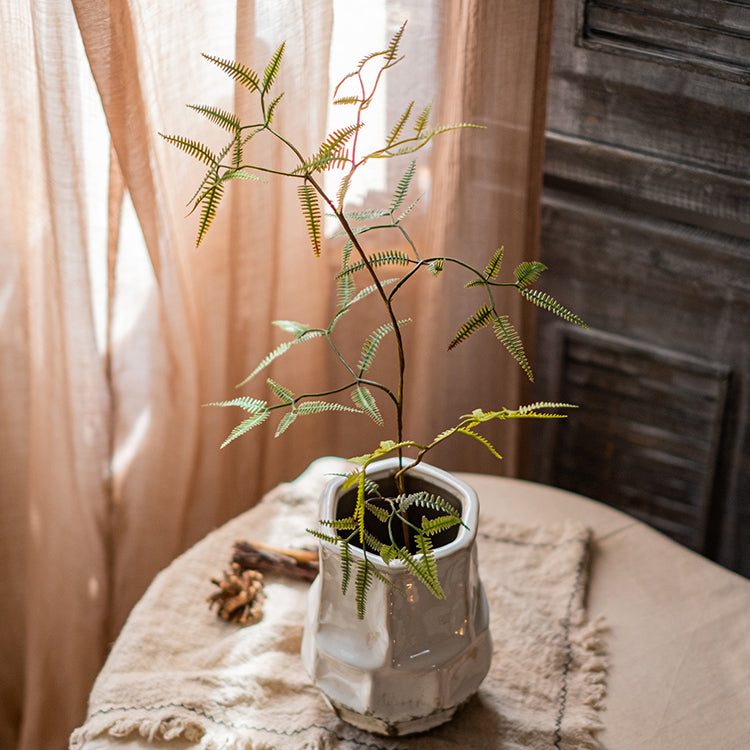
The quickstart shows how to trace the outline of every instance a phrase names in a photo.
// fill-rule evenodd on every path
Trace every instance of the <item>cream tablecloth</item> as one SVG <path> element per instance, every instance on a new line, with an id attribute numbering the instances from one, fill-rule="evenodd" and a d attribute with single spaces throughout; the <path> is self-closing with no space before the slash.
<path id="1" fill-rule="evenodd" d="M 543 534 L 556 533 L 560 547 L 585 544 L 585 528 L 593 528 L 587 612 L 604 614 L 611 629 L 606 637 L 611 665 L 601 741 L 604 748 L 750 748 L 750 583 L 713 565 L 612 509 L 561 491 L 524 482 L 477 475 L 463 476 L 480 493 L 485 538 L 510 532 L 533 544 L 549 544 Z M 514 693 L 505 694 L 503 707 L 467 706 L 469 713 L 491 708 L 498 720 L 485 736 L 483 747 L 592 747 L 590 728 L 597 726 L 596 706 L 601 702 L 604 660 L 576 673 L 593 684 L 593 690 L 575 693 L 574 677 L 564 692 L 550 688 L 549 732 L 526 740 L 515 738 L 502 723 L 512 716 Z M 248 746 L 254 748 L 299 747 L 432 747 L 424 738 L 387 745 L 330 725 L 313 738 L 295 734 L 291 745 L 268 734 Z M 84 750 L 131 750 L 159 746 L 176 750 L 197 745 L 199 732 L 186 742 L 184 728 L 175 722 L 173 740 L 151 739 L 132 733 L 125 737 L 77 735 Z M 243 535 L 251 538 L 253 522 L 272 541 L 300 513 L 299 522 L 308 511 L 301 505 L 264 518 L 261 508 L 246 514 Z M 118 695 L 117 670 L 104 670 L 92 696 L 92 722 L 113 707 L 112 697 Z M 218 572 L 226 540 L 214 534 L 215 549 L 204 539 L 201 556 L 206 578 Z M 586 623 L 586 603 L 579 595 L 576 626 L 589 627 L 591 657 L 601 653 L 601 643 L 596 623 Z M 131 637 L 127 625 L 114 650 L 119 656 L 130 647 L 143 648 L 143 642 Z M 516 557 L 501 557 L 482 570 L 483 579 L 493 582 L 497 566 L 509 566 Z M 138 607 L 146 610 L 159 595 L 157 581 Z M 140 708 L 160 703 L 158 693 L 138 696 Z M 556 625 L 570 627 L 563 613 L 551 611 Z M 140 732 L 158 734 L 144 718 Z M 560 734 L 555 724 L 562 716 L 567 732 Z M 123 721 L 119 731 L 129 732 L 134 728 Z M 158 673 L 158 653 L 149 662 Z M 293 729 L 297 717 L 288 717 L 288 726 Z M 494 691 L 491 680 L 483 691 Z M 187 565 L 181 557 L 173 566 Z M 187 616 L 200 616 L 193 607 Z"/>

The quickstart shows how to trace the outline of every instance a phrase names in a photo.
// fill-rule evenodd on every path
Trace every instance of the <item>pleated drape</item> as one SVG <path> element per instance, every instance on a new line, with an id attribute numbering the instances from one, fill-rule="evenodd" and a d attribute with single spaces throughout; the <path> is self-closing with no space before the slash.
<path id="1" fill-rule="evenodd" d="M 0 553 L 0 749 L 49 750 L 66 747 L 68 733 L 83 720 L 90 686 L 131 607 L 159 569 L 212 528 L 253 504 L 273 485 L 297 475 L 319 454 L 355 455 L 387 435 L 363 418 L 309 417 L 276 441 L 271 425 L 218 450 L 239 415 L 200 405 L 226 398 L 282 336 L 268 325 L 275 318 L 326 324 L 334 308 L 335 253 L 314 258 L 292 184 L 277 180 L 233 186 L 202 246 L 194 249 L 196 216 L 187 217 L 185 205 L 201 176 L 201 166 L 160 139 L 158 132 L 181 133 L 216 143 L 216 128 L 183 105 L 205 103 L 251 115 L 247 93 L 199 56 L 202 51 L 262 68 L 281 40 L 289 48 L 277 87 L 286 93 L 275 124 L 310 154 L 326 136 L 330 77 L 345 73 L 330 56 L 336 25 L 345 23 L 335 0 L 169 0 L 6 0 L 0 4 L 0 139 L 4 178 L 0 184 Z M 480 265 L 503 243 L 512 261 L 536 254 L 546 47 L 551 2 L 447 0 L 407 8 L 407 62 L 391 91 L 436 98 L 436 121 L 476 121 L 487 129 L 447 136 L 419 162 L 426 197 L 413 215 L 413 236 L 433 254 L 454 253 Z M 501 348 L 468 341 L 465 352 L 444 354 L 445 344 L 474 304 L 450 279 L 426 279 L 402 311 L 415 319 L 409 328 L 407 433 L 418 440 L 434 436 L 461 408 L 515 406 L 524 398 L 522 374 Z M 302 388 L 337 374 L 323 347 L 312 347 L 269 372 Z M 463 445 L 440 458 L 447 468 L 515 473 L 518 435 L 511 429 L 497 436 L 507 461 L 499 465 Z M 404 19 L 387 3 L 383 4 L 383 43 Z M 281 150 L 259 146 L 255 156 L 278 166 L 288 157 Z M 515 300 L 507 309 L 522 332 L 530 326 Z M 412 79 L 420 69 L 429 80 Z"/>

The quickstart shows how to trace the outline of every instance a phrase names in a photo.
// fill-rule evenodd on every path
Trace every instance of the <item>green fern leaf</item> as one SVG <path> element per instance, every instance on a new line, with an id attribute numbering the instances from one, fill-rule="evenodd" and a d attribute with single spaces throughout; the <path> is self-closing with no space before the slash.
<path id="1" fill-rule="evenodd" d="M 212 106 L 198 105 L 186 105 L 191 109 L 205 116 L 212 122 L 227 130 L 232 133 L 237 133 L 240 128 L 240 120 L 236 114 Z"/>
<path id="2" fill-rule="evenodd" d="M 493 321 L 493 330 L 497 338 L 516 361 L 524 371 L 531 382 L 534 380 L 532 369 L 527 358 L 520 336 L 507 315 L 496 317 Z"/>
<path id="3" fill-rule="evenodd" d="M 348 190 L 353 174 L 349 171 L 342 179 L 337 190 L 336 199 L 337 210 L 342 212 Z"/>
<path id="4" fill-rule="evenodd" d="M 428 264 L 428 267 L 433 276 L 438 276 L 443 270 L 445 266 L 445 258 L 438 258 Z"/>
<path id="5" fill-rule="evenodd" d="M 348 105 L 357 104 L 361 102 L 361 98 L 354 96 L 344 96 L 333 100 L 333 105 Z"/>
<path id="6" fill-rule="evenodd" d="M 568 403 L 562 402 L 540 401 L 524 406 L 519 407 L 518 414 L 525 415 L 536 413 L 540 409 L 573 409 L 578 408 L 576 405 Z M 549 415 L 552 416 L 566 416 L 564 415 Z"/>
<path id="7" fill-rule="evenodd" d="M 228 407 L 239 407 L 251 414 L 255 414 L 266 409 L 268 402 L 258 399 L 245 396 L 219 402 L 212 402 L 205 404 L 205 406 Z"/>
<path id="8" fill-rule="evenodd" d="M 353 560 L 351 555 L 349 543 L 345 540 L 341 540 L 339 544 L 340 548 L 341 561 L 342 579 L 341 586 L 342 594 L 346 595 L 351 578 Z"/>
<path id="9" fill-rule="evenodd" d="M 363 345 L 360 360 L 358 364 L 360 376 L 369 370 L 373 362 L 378 349 L 379 345 L 383 338 L 393 331 L 393 325 L 389 323 L 381 326 L 372 332 Z M 409 323 L 412 319 L 405 319 L 398 322 L 399 328 Z"/>
<path id="10" fill-rule="evenodd" d="M 314 400 L 316 401 L 306 401 L 299 404 L 296 412 L 300 415 L 313 415 L 333 411 L 340 412 L 361 413 L 361 410 L 338 403 Z"/>
<path id="11" fill-rule="evenodd" d="M 204 58 L 218 66 L 221 69 L 231 78 L 251 91 L 260 91 L 260 85 L 258 76 L 255 72 L 238 62 L 203 54 Z"/>
<path id="12" fill-rule="evenodd" d="M 419 567 L 421 572 L 420 580 L 425 584 L 433 595 L 439 599 L 445 599 L 446 595 L 439 581 L 437 568 L 432 541 L 430 537 L 423 534 L 417 534 L 415 538 L 416 545 L 422 557 Z"/>
<path id="13" fill-rule="evenodd" d="M 468 289 L 477 287 L 482 286 L 486 286 L 486 283 L 484 279 L 478 277 L 471 280 L 464 285 L 464 288 Z"/>
<path id="14" fill-rule="evenodd" d="M 308 231 L 308 235 L 316 256 L 319 257 L 321 252 L 321 217 L 319 204 L 317 196 L 313 188 L 306 182 L 298 186 L 297 192 L 306 222 Z"/>
<path id="15" fill-rule="evenodd" d="M 308 325 L 294 321 L 288 320 L 276 320 L 271 322 L 273 325 L 288 333 L 292 334 L 295 338 L 299 338 L 312 331 Z"/>
<path id="16" fill-rule="evenodd" d="M 351 302 L 352 305 L 362 300 L 371 294 L 377 291 L 378 289 L 377 285 L 372 284 L 362 288 L 352 299 Z M 399 281 L 400 279 L 392 278 L 381 281 L 381 287 L 385 288 Z"/>
<path id="17" fill-rule="evenodd" d="M 387 509 L 377 506 L 371 502 L 366 502 L 365 505 L 366 511 L 369 512 L 379 520 L 380 522 L 385 523 L 389 520 L 391 514 Z"/>
<path id="18" fill-rule="evenodd" d="M 206 233 L 210 227 L 215 217 L 220 202 L 223 196 L 224 187 L 222 181 L 216 181 L 207 191 L 205 199 L 201 200 L 203 205 L 200 216 L 199 227 L 196 242 L 196 248 L 200 245 Z"/>
<path id="19" fill-rule="evenodd" d="M 410 264 L 411 260 L 407 254 L 401 251 L 384 251 L 368 256 L 368 262 L 373 268 L 388 265 L 397 265 L 406 266 Z M 347 274 L 352 274 L 366 268 L 366 263 L 362 260 L 337 273 L 337 279 Z"/>
<path id="20" fill-rule="evenodd" d="M 356 530 L 356 523 L 353 518 L 349 517 L 350 518 L 336 519 L 321 519 L 320 521 L 321 525 L 338 530 Z"/>
<path id="21" fill-rule="evenodd" d="M 539 277 L 547 268 L 544 264 L 535 261 L 531 262 L 526 261 L 518 265 L 514 271 L 517 283 L 521 287 L 526 287 L 535 282 Z"/>
<path id="22" fill-rule="evenodd" d="M 280 385 L 270 378 L 267 378 L 266 382 L 271 389 L 282 402 L 288 404 L 292 404 L 294 400 L 294 393 L 289 389 Z"/>
<path id="23" fill-rule="evenodd" d="M 266 421 L 270 414 L 270 410 L 263 410 L 242 422 L 233 429 L 230 434 L 221 445 L 221 448 L 223 448 L 237 438 L 246 433 L 250 430 Z"/>
<path id="24" fill-rule="evenodd" d="M 555 314 L 567 321 L 588 329 L 588 327 L 577 315 L 563 307 L 563 306 L 548 294 L 535 289 L 523 289 L 519 292 L 528 300 L 539 307 Z"/>
<path id="25" fill-rule="evenodd" d="M 484 272 L 485 277 L 493 281 L 497 276 L 500 270 L 504 251 L 504 247 L 500 247 L 493 255 L 487 265 Z"/>
<path id="26" fill-rule="evenodd" d="M 400 513 L 404 513 L 412 506 L 440 511 L 445 514 L 460 518 L 455 508 L 443 498 L 437 495 L 436 495 L 424 491 L 403 496 L 398 497 L 398 505 Z"/>
<path id="27" fill-rule="evenodd" d="M 451 350 L 460 343 L 464 341 L 477 331 L 486 326 L 492 318 L 492 310 L 485 304 L 464 323 L 449 344 L 448 349 Z"/>
<path id="28" fill-rule="evenodd" d="M 493 456 L 500 460 L 503 458 L 490 442 L 483 436 L 468 428 L 460 428 L 456 431 L 473 438 L 485 446 Z"/>
<path id="29" fill-rule="evenodd" d="M 310 534 L 314 537 L 320 540 L 333 544 L 338 544 L 341 540 L 337 537 L 323 533 L 316 529 L 307 528 L 306 532 Z"/>
<path id="30" fill-rule="evenodd" d="M 405 21 L 393 36 L 386 51 L 386 57 L 387 65 L 393 65 L 397 60 L 398 48 L 406 26 L 406 22 Z"/>
<path id="31" fill-rule="evenodd" d="M 430 519 L 423 515 L 420 529 L 421 533 L 426 536 L 432 536 L 460 524 L 460 518 L 454 515 L 445 515 Z"/>
<path id="32" fill-rule="evenodd" d="M 422 197 L 420 194 L 395 220 L 394 218 L 394 223 L 397 225 L 405 218 L 409 215 L 422 199 Z"/>
<path id="33" fill-rule="evenodd" d="M 282 44 L 278 47 L 265 69 L 262 87 L 262 93 L 267 93 L 275 81 L 279 71 L 281 61 L 285 48 L 285 44 L 283 41 Z"/>
<path id="34" fill-rule="evenodd" d="M 273 99 L 266 109 L 266 117 L 265 121 L 267 125 L 272 123 L 276 108 L 284 95 L 283 92 Z"/>
<path id="35" fill-rule="evenodd" d="M 358 569 L 355 584 L 357 613 L 359 620 L 364 619 L 367 595 L 373 581 L 371 565 L 366 559 L 363 561 L 359 561 L 357 565 Z"/>
<path id="36" fill-rule="evenodd" d="M 346 143 L 360 128 L 363 124 L 359 123 L 332 132 L 320 147 L 317 154 L 301 164 L 293 170 L 292 174 L 307 174 L 325 169 L 331 166 L 346 166 L 348 162 L 348 157 L 344 149 Z"/>
<path id="37" fill-rule="evenodd" d="M 279 357 L 285 353 L 293 346 L 295 342 L 283 342 L 267 355 L 245 379 L 239 383 L 236 387 L 241 387 L 245 385 L 270 364 Z"/>
<path id="38" fill-rule="evenodd" d="M 397 140 L 410 116 L 414 103 L 412 100 L 392 128 L 386 140 L 387 145 L 390 146 Z"/>
<path id="39" fill-rule="evenodd" d="M 276 431 L 274 437 L 278 437 L 289 428 L 289 427 L 296 419 L 298 415 L 297 411 L 293 410 L 293 411 L 286 413 L 281 419 L 278 426 Z"/>
<path id="40" fill-rule="evenodd" d="M 417 135 L 420 136 L 426 128 L 432 111 L 433 104 L 430 101 L 424 108 L 420 114 L 416 119 L 414 129 Z"/>
<path id="41" fill-rule="evenodd" d="M 366 386 L 358 386 L 352 393 L 352 399 L 357 407 L 363 411 L 381 427 L 384 422 L 371 391 Z"/>
<path id="42" fill-rule="evenodd" d="M 399 181 L 394 191 L 394 196 L 390 208 L 390 212 L 391 214 L 398 210 L 404 201 L 406 197 L 410 184 L 416 171 L 416 161 L 412 160 L 409 166 L 402 177 Z"/>
<path id="43" fill-rule="evenodd" d="M 389 215 L 390 211 L 387 209 L 368 209 L 363 211 L 349 212 L 345 213 L 344 215 L 347 220 L 359 221 L 362 220 L 369 220 L 377 218 L 381 218 Z"/>
<path id="44" fill-rule="evenodd" d="M 215 166 L 218 162 L 216 155 L 207 146 L 200 142 L 185 137 L 173 135 L 158 134 L 169 143 L 205 164 L 211 166 Z"/>

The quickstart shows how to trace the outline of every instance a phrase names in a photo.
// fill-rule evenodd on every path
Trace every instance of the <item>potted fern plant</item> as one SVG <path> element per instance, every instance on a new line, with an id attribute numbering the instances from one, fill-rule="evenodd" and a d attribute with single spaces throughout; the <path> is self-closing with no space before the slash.
<path id="1" fill-rule="evenodd" d="M 454 333 L 447 346 L 451 350 L 485 327 L 531 378 L 531 368 L 518 333 L 497 302 L 501 293 L 518 293 L 528 301 L 575 324 L 585 325 L 576 315 L 533 286 L 546 267 L 535 261 L 523 262 L 506 278 L 502 277 L 503 248 L 493 251 L 480 269 L 457 257 L 423 255 L 409 234 L 407 218 L 415 204 L 408 199 L 416 168 L 414 154 L 439 135 L 474 125 L 432 126 L 430 104 L 418 110 L 412 101 L 399 116 L 380 147 L 363 153 L 359 135 L 384 74 L 398 63 L 402 25 L 385 49 L 364 56 L 334 90 L 334 105 L 351 110 L 351 124 L 331 133 L 313 154 L 303 154 L 273 123 L 282 96 L 273 89 L 286 47 L 278 47 L 261 75 L 239 62 L 203 55 L 256 97 L 259 112 L 254 122 L 242 122 L 237 115 L 211 106 L 191 107 L 227 132 L 226 144 L 218 153 L 194 139 L 171 135 L 162 137 L 208 167 L 190 204 L 199 214 L 198 245 L 208 231 L 229 181 L 269 175 L 294 180 L 314 255 L 323 253 L 323 212 L 335 219 L 342 249 L 337 281 L 338 310 L 326 324 L 311 325 L 285 320 L 273 323 L 290 337 L 268 354 L 240 385 L 245 386 L 291 349 L 323 338 L 342 374 L 341 381 L 313 393 L 300 394 L 268 377 L 265 382 L 269 395 L 239 396 L 214 405 L 244 410 L 245 417 L 230 433 L 222 447 L 277 415 L 276 436 L 283 434 L 301 417 L 333 411 L 354 412 L 385 425 L 380 402 L 389 404 L 393 433 L 364 455 L 351 458 L 351 471 L 333 479 L 322 500 L 319 526 L 309 531 L 320 540 L 321 573 L 312 587 L 303 645 L 303 661 L 341 718 L 366 729 L 393 735 L 421 731 L 445 721 L 477 688 L 488 670 L 491 650 L 486 603 L 477 570 L 475 539 L 478 510 L 476 494 L 461 481 L 424 461 L 435 448 L 462 435 L 476 441 L 478 448 L 501 457 L 480 429 L 495 420 L 557 417 L 564 404 L 545 402 L 512 409 L 474 409 L 428 441 L 407 437 L 404 422 L 404 377 L 408 356 L 401 330 L 410 321 L 399 317 L 398 306 L 417 275 L 438 275 L 458 269 L 470 278 L 464 286 L 483 290 L 485 302 Z M 349 211 L 346 199 L 355 176 L 369 161 L 398 158 L 406 161 L 389 204 L 378 209 Z M 374 329 L 363 332 L 358 362 L 347 360 L 337 342 L 340 321 L 355 307 L 372 298 L 379 302 L 383 321 Z M 271 138 L 288 151 L 292 164 L 284 171 L 245 161 L 245 147 L 252 139 Z M 371 368 L 381 345 L 387 341 L 396 350 L 395 388 L 373 377 Z M 385 249 L 381 238 L 396 234 L 409 250 Z M 321 176 L 328 171 L 339 177 L 336 191 L 328 191 Z"/>

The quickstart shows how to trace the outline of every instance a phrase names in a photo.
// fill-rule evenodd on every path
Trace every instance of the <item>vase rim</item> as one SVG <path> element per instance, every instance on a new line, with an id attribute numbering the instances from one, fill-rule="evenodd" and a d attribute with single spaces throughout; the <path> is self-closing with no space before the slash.
<path id="1" fill-rule="evenodd" d="M 479 513 L 479 501 L 475 490 L 465 482 L 449 472 L 429 464 L 422 462 L 413 469 L 413 476 L 428 480 L 447 491 L 460 501 L 462 510 L 461 519 L 466 526 L 460 526 L 455 539 L 434 549 L 435 560 L 439 560 L 447 557 L 460 550 L 469 548 L 475 540 Z M 346 476 L 333 476 L 326 485 L 320 502 L 320 519 L 331 519 L 335 517 L 335 504 L 338 497 L 338 490 L 345 480 Z M 368 476 L 386 476 L 403 463 L 413 463 L 413 459 L 400 459 L 396 457 L 373 462 L 367 469 Z M 397 573 L 408 571 L 407 565 L 397 559 L 386 564 L 380 556 L 373 552 L 367 552 L 367 559 L 384 572 Z M 356 559 L 364 558 L 364 552 L 358 547 L 350 545 L 350 554 Z M 319 540 L 322 546 L 333 551 L 338 547 L 324 540 Z M 327 527 L 321 530 L 328 531 Z"/>

